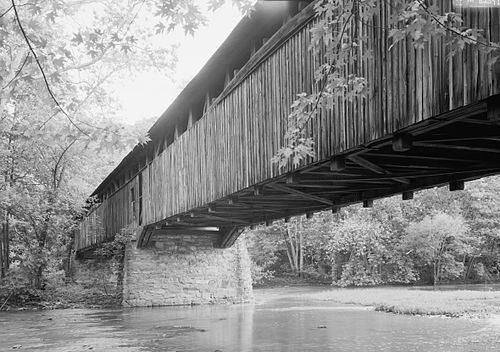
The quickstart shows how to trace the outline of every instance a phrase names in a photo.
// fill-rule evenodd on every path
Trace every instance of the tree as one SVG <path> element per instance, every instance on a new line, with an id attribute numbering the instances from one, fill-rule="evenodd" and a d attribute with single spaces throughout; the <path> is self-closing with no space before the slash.
<path id="1" fill-rule="evenodd" d="M 357 207 L 349 207 L 344 216 L 337 222 L 332 224 L 328 241 L 326 247 L 330 253 L 333 269 L 333 282 L 342 286 L 357 285 L 375 285 L 389 283 L 406 283 L 415 281 L 416 275 L 411 261 L 401 254 L 399 246 L 402 234 L 394 229 L 395 222 L 382 222 L 378 216 L 378 212 Z"/>
<path id="2" fill-rule="evenodd" d="M 321 274 L 330 273 L 334 284 L 346 286 L 397 283 L 413 283 L 419 280 L 428 280 L 432 283 L 444 280 L 459 280 L 485 278 L 492 279 L 498 278 L 499 264 L 498 231 L 500 195 L 497 176 L 470 182 L 465 191 L 451 192 L 445 187 L 435 188 L 419 191 L 411 201 L 403 201 L 397 197 L 392 197 L 376 200 L 373 208 L 366 209 L 358 205 L 346 206 L 334 215 L 329 212 L 318 212 L 311 219 L 291 218 L 288 223 L 278 222 L 268 227 L 260 227 L 248 234 L 251 239 L 249 249 L 251 255 L 264 269 L 275 268 L 282 262 L 292 271 L 299 272 L 300 254 L 296 249 L 301 247 L 303 255 L 303 272 Z M 293 230 L 287 234 L 287 226 Z M 291 237 L 293 245 L 287 243 Z M 290 251 L 295 249 L 295 255 Z"/>
<path id="3" fill-rule="evenodd" d="M 261 238 L 265 236 L 273 239 L 271 244 L 285 250 L 291 272 L 297 276 L 301 276 L 303 270 L 304 256 L 303 250 L 304 246 L 304 231 L 302 218 L 294 218 L 291 222 L 287 223 L 282 220 L 278 221 L 267 227 L 261 227 L 255 231 L 259 236 Z M 269 255 L 270 251 L 268 250 L 266 255 Z"/>
<path id="4" fill-rule="evenodd" d="M 110 170 L 127 149 L 134 145 L 148 140 L 144 129 L 123 124 L 116 113 L 118 109 L 108 85 L 114 78 L 154 68 L 168 75 L 176 64 L 175 46 L 157 47 L 150 38 L 180 28 L 190 34 L 205 22 L 203 7 L 218 8 L 223 1 L 197 2 L 193 0 L 183 0 L 167 2 L 156 0 L 109 1 L 35 0 L 25 3 L 12 0 L 0 0 L 0 174 L 0 219 L 2 223 L 2 239 L 0 249 L 1 273 L 4 277 L 11 261 L 18 271 L 36 288 L 43 288 L 45 272 L 60 269 L 61 259 L 69 254 L 72 232 L 88 194 Z M 234 0 L 235 4 L 243 9 L 248 7 L 250 1 Z"/>
<path id="5" fill-rule="evenodd" d="M 270 269 L 280 264 L 286 265 L 289 271 L 295 275 L 300 276 L 307 274 L 317 273 L 320 276 L 324 275 L 329 271 L 330 261 L 325 247 L 326 239 L 329 235 L 329 229 L 331 225 L 332 215 L 326 212 L 315 214 L 314 218 L 308 219 L 303 216 L 292 217 L 286 222 L 282 220 L 274 222 L 271 226 L 260 226 L 256 229 L 252 230 L 247 233 L 249 252 L 256 265 L 261 267 L 265 270 Z"/>
<path id="6" fill-rule="evenodd" d="M 432 273 L 432 281 L 435 286 L 443 279 L 456 279 L 461 275 L 464 269 L 461 257 L 470 253 L 472 249 L 474 238 L 469 235 L 469 229 L 462 216 L 458 215 L 453 216 L 439 212 L 438 214 L 426 217 L 421 221 L 410 224 L 407 231 L 407 235 L 404 240 L 404 244 L 403 248 L 407 250 L 407 254 L 413 256 L 418 264 L 429 267 Z"/>
<path id="7" fill-rule="evenodd" d="M 468 201 L 464 206 L 464 215 L 470 228 L 471 233 L 477 237 L 478 243 L 475 249 L 466 262 L 466 268 L 464 272 L 464 280 L 470 278 L 475 267 L 486 268 L 486 270 L 480 269 L 483 275 L 487 277 L 498 278 L 500 271 L 500 260 L 499 256 L 500 242 L 500 192 L 498 191 L 499 177 L 488 177 L 470 183 L 467 190 L 469 196 Z"/>

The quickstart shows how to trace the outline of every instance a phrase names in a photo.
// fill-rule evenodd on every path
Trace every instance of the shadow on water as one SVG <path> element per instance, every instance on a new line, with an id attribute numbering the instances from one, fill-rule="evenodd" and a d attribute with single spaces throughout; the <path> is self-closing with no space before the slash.
<path id="1" fill-rule="evenodd" d="M 371 311 L 366 308 L 297 298 L 300 293 L 313 293 L 317 288 L 256 290 L 256 303 L 243 305 L 199 306 L 127 309 L 109 310 L 72 310 L 17 312 L 0 313 L 0 351 L 20 350 L 25 351 L 255 351 L 487 351 L 500 350 L 500 327 L 487 321 L 459 319 L 401 316 Z"/>

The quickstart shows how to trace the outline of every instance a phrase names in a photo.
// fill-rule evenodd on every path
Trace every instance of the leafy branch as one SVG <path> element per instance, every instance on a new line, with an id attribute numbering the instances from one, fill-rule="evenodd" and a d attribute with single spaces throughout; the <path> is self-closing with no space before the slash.
<path id="1" fill-rule="evenodd" d="M 127 137 L 114 130 L 106 127 L 101 127 L 72 117 L 60 103 L 56 97 L 51 87 L 46 73 L 35 50 L 35 48 L 32 44 L 21 21 L 17 8 L 20 5 L 16 5 L 14 0 L 11 0 L 11 7 L 14 11 L 15 19 L 23 37 L 29 49 L 29 52 L 20 69 L 16 73 L 15 77 L 3 88 L 5 88 L 18 76 L 27 62 L 30 55 L 32 55 L 42 76 L 48 94 L 55 104 L 58 111 L 50 116 L 41 126 L 44 126 L 60 112 L 64 115 L 71 124 L 82 134 L 90 138 L 93 138 L 91 134 L 80 127 L 79 124 L 85 125 L 93 129 L 102 131 L 116 135 L 118 137 Z M 128 21 L 128 25 L 127 32 L 139 13 L 145 0 L 143 0 L 139 8 L 133 17 L 131 21 Z M 91 65 L 99 60 L 95 60 L 86 64 Z M 83 67 L 71 67 L 71 69 L 77 69 Z"/>
<path id="2" fill-rule="evenodd" d="M 11 0 L 12 5 L 12 9 L 14 10 L 15 17 L 18 24 L 19 28 L 28 47 L 34 58 L 41 73 L 47 90 L 50 96 L 56 105 L 59 109 L 67 118 L 72 125 L 79 131 L 86 136 L 91 137 L 88 133 L 81 129 L 66 112 L 65 110 L 60 104 L 53 93 L 48 81 L 46 74 L 33 47 L 32 46 L 23 26 L 18 13 L 16 5 L 14 0 Z"/>
<path id="3" fill-rule="evenodd" d="M 31 54 L 29 51 L 25 58 L 21 66 L 16 72 L 12 79 L 4 86 L 3 85 L 2 89 L 6 89 L 19 75 L 22 71 L 28 60 Z"/>
<path id="4" fill-rule="evenodd" d="M 334 76 L 335 72 L 343 69 L 346 59 L 344 52 L 350 57 L 350 52 L 356 45 L 352 43 L 345 43 L 345 36 L 348 26 L 359 13 L 356 0 L 351 7 L 336 19 L 328 20 L 324 23 L 320 22 L 319 26 L 312 30 L 313 34 L 313 44 L 312 49 L 324 44 L 335 43 L 330 49 L 331 55 L 329 62 L 321 66 L 315 73 L 317 85 L 321 85 L 320 92 L 310 94 L 300 93 L 297 100 L 291 105 L 292 111 L 288 117 L 288 126 L 285 136 L 285 144 L 271 160 L 275 163 L 284 168 L 290 159 L 295 167 L 307 156 L 314 157 L 314 143 L 311 137 L 305 136 L 305 128 L 309 121 L 317 116 L 321 103 L 343 92 L 346 86 L 352 85 L 354 81 L 350 79 L 346 82 L 338 76 Z M 338 8 L 322 8 L 321 2 L 316 9 L 317 15 L 326 12 L 328 17 L 335 18 L 335 13 Z M 340 25 L 341 29 L 337 36 L 330 38 L 330 34 L 335 31 L 334 27 Z M 323 37 L 315 39 L 314 32 L 320 32 Z M 362 82 L 356 90 L 361 92 L 363 84 Z"/>
<path id="5" fill-rule="evenodd" d="M 481 41 L 470 35 L 466 35 L 462 32 L 459 31 L 444 24 L 442 20 L 438 18 L 435 14 L 429 11 L 429 7 L 424 3 L 420 0 L 415 0 L 428 15 L 440 26 L 453 34 L 463 38 L 466 42 L 470 42 L 487 47 L 497 49 L 500 47 L 497 45 L 492 45 L 492 43 L 488 43 Z M 450 14 L 446 14 L 447 17 Z"/>
<path id="6" fill-rule="evenodd" d="M 479 29 L 463 27 L 460 13 L 448 12 L 441 15 L 437 7 L 421 0 L 402 0 L 394 4 L 387 0 L 383 0 L 391 9 L 389 27 L 373 24 L 373 18 L 376 14 L 377 0 L 353 0 L 347 1 L 325 0 L 317 3 L 315 7 L 317 21 L 311 29 L 311 48 L 314 55 L 324 62 L 315 72 L 316 85 L 322 85 L 318 92 L 296 94 L 297 98 L 291 106 L 291 112 L 288 117 L 288 126 L 284 138 L 284 145 L 273 158 L 272 162 L 283 168 L 290 163 L 296 168 L 305 157 L 315 157 L 314 141 L 307 133 L 307 125 L 320 114 L 320 109 L 332 110 L 339 98 L 349 102 L 357 98 L 364 97 L 369 89 L 367 78 L 357 73 L 355 66 L 351 72 L 350 66 L 356 62 L 361 54 L 360 48 L 367 39 L 362 35 L 357 35 L 357 24 L 389 32 L 387 37 L 393 40 L 390 49 L 401 40 L 407 39 L 417 48 L 421 48 L 432 38 L 443 38 L 445 44 L 449 47 L 448 56 L 452 56 L 467 45 L 477 45 L 477 49 L 490 55 L 487 64 L 490 69 L 497 61 L 500 56 L 500 44 L 491 42 L 482 36 Z M 371 55 L 370 50 L 365 48 L 362 55 Z M 347 36 L 350 23 L 353 33 Z M 343 30 L 337 31 L 340 22 Z"/>

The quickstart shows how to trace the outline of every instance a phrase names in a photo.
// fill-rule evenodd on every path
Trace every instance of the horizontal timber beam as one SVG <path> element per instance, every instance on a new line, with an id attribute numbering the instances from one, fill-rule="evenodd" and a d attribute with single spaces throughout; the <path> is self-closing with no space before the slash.
<path id="1" fill-rule="evenodd" d="M 294 194 L 303 198 L 313 200 L 329 205 L 333 205 L 333 202 L 325 198 L 320 197 L 312 195 L 308 193 L 296 190 L 286 186 L 275 183 L 273 184 L 269 184 L 269 187 L 286 193 Z"/>

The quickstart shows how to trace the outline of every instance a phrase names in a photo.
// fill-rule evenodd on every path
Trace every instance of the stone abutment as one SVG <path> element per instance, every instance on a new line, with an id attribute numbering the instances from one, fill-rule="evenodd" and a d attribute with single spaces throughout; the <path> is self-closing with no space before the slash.
<path id="1" fill-rule="evenodd" d="M 235 303 L 251 301 L 253 297 L 250 270 L 250 261 L 244 240 L 240 238 L 232 247 L 224 249 L 215 248 L 215 244 L 220 240 L 215 234 L 207 234 L 185 235 L 180 234 L 168 235 L 163 235 L 152 240 L 147 248 L 136 248 L 133 242 L 126 250 L 123 268 L 123 295 L 122 304 L 127 307 L 138 306 L 153 306 L 228 303 Z"/>

